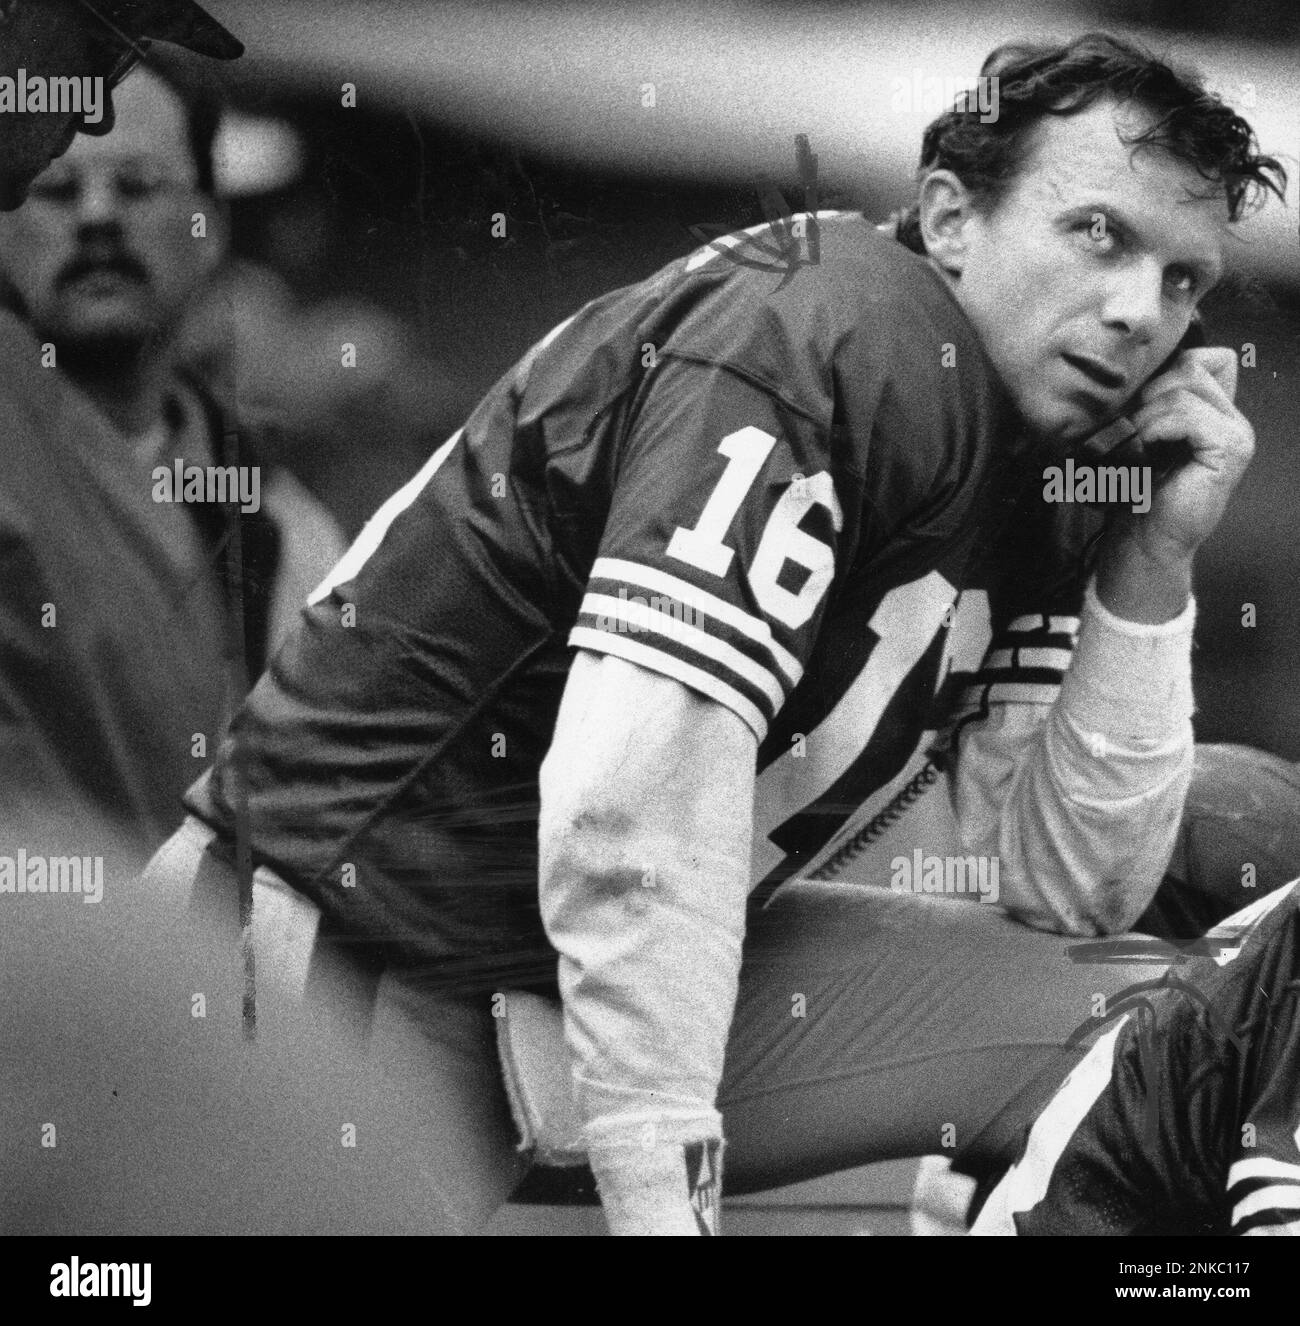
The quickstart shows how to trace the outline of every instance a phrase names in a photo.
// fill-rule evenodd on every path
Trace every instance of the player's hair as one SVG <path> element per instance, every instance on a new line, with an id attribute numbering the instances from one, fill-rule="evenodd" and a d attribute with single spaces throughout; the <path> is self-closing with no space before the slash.
<path id="1" fill-rule="evenodd" d="M 1252 127 L 1206 86 L 1198 74 L 1171 66 L 1134 42 L 1093 31 L 1064 44 L 1008 43 L 994 50 L 983 63 L 981 79 L 997 80 L 997 112 L 991 118 L 982 116 L 978 96 L 959 96 L 953 109 L 940 115 L 924 132 L 918 178 L 922 180 L 936 168 L 956 173 L 984 211 L 994 211 L 1022 170 L 1035 127 L 1048 115 L 1070 116 L 1107 97 L 1148 109 L 1156 118 L 1148 128 L 1123 140 L 1128 144 L 1158 147 L 1194 167 L 1203 178 L 1224 190 L 1231 222 L 1261 203 L 1269 190 L 1284 200 L 1287 174 L 1277 158 L 1260 154 Z M 916 252 L 925 253 L 916 204 L 899 217 L 898 238 Z"/>

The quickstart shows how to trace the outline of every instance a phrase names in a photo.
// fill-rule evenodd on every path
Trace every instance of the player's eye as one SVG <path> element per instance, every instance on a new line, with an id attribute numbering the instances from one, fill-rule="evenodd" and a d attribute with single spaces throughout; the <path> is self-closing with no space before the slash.
<path id="1" fill-rule="evenodd" d="M 1174 288 L 1177 293 L 1187 296 L 1195 295 L 1199 291 L 1200 283 L 1197 273 L 1185 266 L 1177 265 L 1166 269 L 1166 282 Z"/>
<path id="2" fill-rule="evenodd" d="M 1077 220 L 1071 230 L 1079 237 L 1084 247 L 1097 254 L 1107 255 L 1113 252 L 1119 247 L 1121 240 L 1118 228 L 1108 215 L 1103 212 L 1094 212 Z"/>
<path id="3" fill-rule="evenodd" d="M 116 177 L 116 186 L 119 196 L 126 200 L 137 201 L 150 199 L 162 191 L 164 184 L 157 172 L 138 169 L 128 169 L 118 173 Z"/>
<path id="4" fill-rule="evenodd" d="M 45 203 L 63 206 L 75 204 L 81 190 L 79 183 L 73 176 L 37 179 L 29 192 L 32 198 Z"/>

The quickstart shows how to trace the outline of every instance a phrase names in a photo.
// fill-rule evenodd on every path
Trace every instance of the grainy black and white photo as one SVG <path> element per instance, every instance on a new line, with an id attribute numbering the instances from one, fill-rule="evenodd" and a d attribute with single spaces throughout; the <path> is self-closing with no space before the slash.
<path id="1" fill-rule="evenodd" d="M 108 1298 L 178 1313 L 203 1299 L 190 1265 L 233 1235 L 259 1266 L 329 1268 L 337 1245 L 280 1236 L 874 1236 L 900 1268 L 942 1282 L 930 1237 L 996 1236 L 994 1267 L 1040 1258 L 1011 1240 L 1062 1235 L 1082 1250 L 1084 1310 L 1121 1298 L 1267 1298 L 1267 1266 L 1203 1238 L 1300 1234 L 1300 14 L 1290 0 L 1033 0 L 1021 6 L 933 0 L 498 0 L 0 0 L 0 1230 L 37 1299 Z M 347 1245 L 355 1274 L 385 1254 L 375 1240 Z"/>

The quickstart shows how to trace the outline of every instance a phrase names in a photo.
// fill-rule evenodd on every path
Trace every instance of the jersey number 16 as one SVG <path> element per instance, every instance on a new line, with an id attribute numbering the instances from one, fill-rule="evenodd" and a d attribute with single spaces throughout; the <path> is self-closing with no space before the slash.
<path id="1" fill-rule="evenodd" d="M 749 569 L 749 584 L 763 612 L 793 630 L 809 621 L 833 579 L 835 555 L 831 547 L 798 528 L 812 506 L 823 506 L 829 513 L 836 533 L 842 528 L 843 517 L 829 472 L 822 471 L 787 486 L 768 518 Z M 707 501 L 694 528 L 677 527 L 667 547 L 667 555 L 721 578 L 727 573 L 736 551 L 722 541 L 776 443 L 777 438 L 755 426 L 748 426 L 725 436 L 717 449 L 727 460 L 727 467 Z M 792 562 L 809 572 L 797 593 L 777 583 L 786 562 Z"/>

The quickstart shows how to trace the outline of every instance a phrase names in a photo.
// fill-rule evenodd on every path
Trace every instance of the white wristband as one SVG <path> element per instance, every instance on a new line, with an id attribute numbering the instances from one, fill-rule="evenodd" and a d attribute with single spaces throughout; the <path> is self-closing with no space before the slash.
<path id="1" fill-rule="evenodd" d="M 722 1142 L 716 1138 L 685 1144 L 659 1142 L 649 1146 L 598 1146 L 589 1150 L 589 1159 L 611 1234 L 618 1236 L 717 1235 L 720 1199 Z"/>
<path id="2" fill-rule="evenodd" d="M 1080 726 L 1125 739 L 1166 740 L 1189 720 L 1194 708 L 1191 671 L 1191 647 L 1196 605 L 1192 599 L 1177 619 L 1157 625 L 1132 623 L 1116 617 L 1100 602 L 1091 579 L 1086 590 L 1078 643 L 1061 687 L 1060 702 Z"/>

